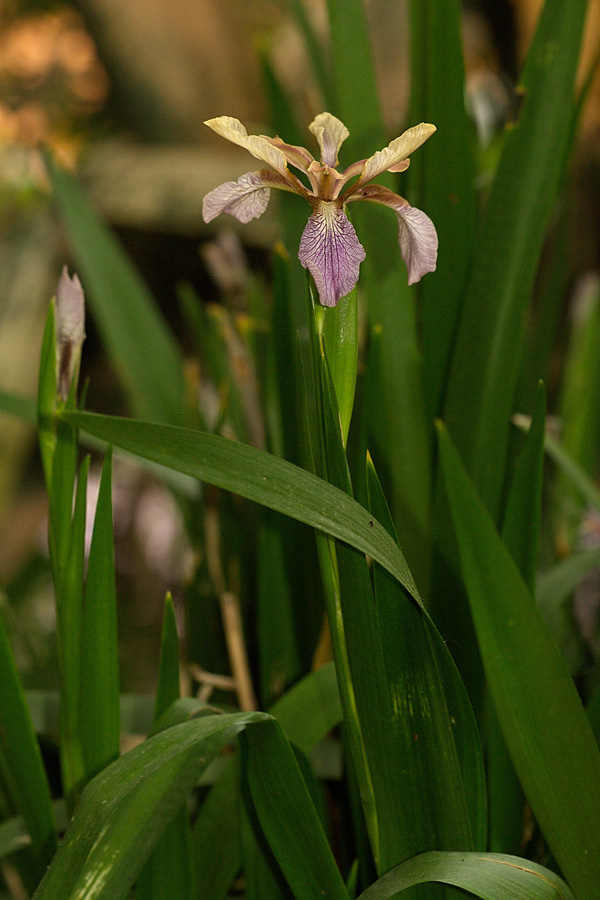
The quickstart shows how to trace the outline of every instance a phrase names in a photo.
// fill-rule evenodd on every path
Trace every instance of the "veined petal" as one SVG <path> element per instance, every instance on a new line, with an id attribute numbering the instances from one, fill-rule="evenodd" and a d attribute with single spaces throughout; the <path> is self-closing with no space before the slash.
<path id="1" fill-rule="evenodd" d="M 337 203 L 330 201 L 320 201 L 308 221 L 301 239 L 298 256 L 302 265 L 310 271 L 316 284 L 321 305 L 333 307 L 353 289 L 358 279 L 360 263 L 365 259 L 365 252 L 352 225 L 344 212 Z"/>
<path id="2" fill-rule="evenodd" d="M 434 271 L 436 267 L 438 246 L 438 237 L 433 223 L 425 213 L 409 204 L 405 199 L 382 186 L 373 184 L 358 188 L 348 201 L 367 200 L 387 205 L 397 213 L 399 233 L 398 237 L 401 254 L 407 266 L 409 285 L 418 282 L 425 273 Z"/>
<path id="3" fill-rule="evenodd" d="M 273 138 L 265 137 L 268 142 L 280 150 L 286 158 L 287 162 L 304 172 L 307 172 L 308 168 L 314 160 L 313 156 L 306 148 L 299 146 L 287 144 L 281 138 L 277 137 Z"/>
<path id="4" fill-rule="evenodd" d="M 275 187 L 292 191 L 286 179 L 274 172 L 267 170 L 243 174 L 238 180 L 224 183 L 211 191 L 203 199 L 203 220 L 208 223 L 222 213 L 228 213 L 244 224 L 260 216 L 266 209 L 270 196 L 270 188 Z"/>
<path id="5" fill-rule="evenodd" d="M 349 131 L 341 121 L 331 114 L 325 112 L 318 115 L 309 126 L 309 130 L 313 133 L 319 144 L 321 156 L 321 162 L 326 166 L 334 168 L 338 165 L 338 155 L 340 147 L 349 135 Z"/>
<path id="6" fill-rule="evenodd" d="M 399 137 L 395 139 L 385 148 L 377 152 L 365 161 L 359 181 L 360 186 L 366 183 L 385 171 L 403 171 L 408 167 L 407 158 L 431 136 L 437 130 L 434 125 L 422 123 L 407 130 Z"/>
<path id="7" fill-rule="evenodd" d="M 287 172 L 287 163 L 285 155 L 282 150 L 272 144 L 270 140 L 262 136 L 248 135 L 247 130 L 238 119 L 226 116 L 222 116 L 205 121 L 204 124 L 221 136 L 234 143 L 247 149 L 254 157 L 265 162 L 285 177 Z"/>

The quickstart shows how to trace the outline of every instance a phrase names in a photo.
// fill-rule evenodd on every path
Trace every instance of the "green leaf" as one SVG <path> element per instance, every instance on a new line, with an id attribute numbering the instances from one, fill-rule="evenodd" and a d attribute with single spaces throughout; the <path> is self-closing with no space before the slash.
<path id="1" fill-rule="evenodd" d="M 541 516 L 544 453 L 545 416 L 545 391 L 542 383 L 539 383 L 532 423 L 518 454 L 510 482 L 502 529 L 502 537 L 530 590 L 534 592 L 537 567 Z M 519 852 L 522 842 L 524 803 L 523 793 L 510 758 L 493 705 L 489 705 L 487 727 L 487 763 L 489 794 L 489 849 L 501 852 Z"/>
<path id="2" fill-rule="evenodd" d="M 138 455 L 238 494 L 299 520 L 346 542 L 377 560 L 401 582 L 416 600 L 419 595 L 405 561 L 397 545 L 381 525 L 361 506 L 340 490 L 294 465 L 260 450 L 217 436 L 181 428 L 89 413 L 65 413 L 66 418 L 86 431 Z"/>
<path id="3" fill-rule="evenodd" d="M 386 726 L 396 762 L 395 769 L 403 774 L 396 781 L 395 813 L 403 840 L 402 855 L 404 859 L 428 849 L 465 849 L 486 847 L 486 794 L 482 752 L 476 722 L 463 684 L 447 647 L 427 613 L 412 602 L 400 585 L 375 563 L 373 577 L 378 626 L 385 665 L 386 685 L 392 699 L 393 717 Z M 367 476 L 370 508 L 394 537 L 393 524 L 373 465 L 368 459 Z"/>
<path id="4" fill-rule="evenodd" d="M 600 822 L 597 812 L 600 805 L 600 754 L 586 716 L 564 662 L 516 566 L 473 487 L 444 427 L 439 425 L 439 438 L 442 468 L 453 517 L 470 605 L 489 687 L 512 761 L 537 821 L 559 866 L 579 900 L 593 900 L 600 882 Z"/>
<path id="5" fill-rule="evenodd" d="M 593 479 L 598 475 L 598 447 L 600 436 L 600 364 L 597 351 L 600 334 L 600 284 L 592 283 L 578 298 L 573 317 L 567 356 L 565 363 L 560 401 L 561 443 L 566 453 Z M 567 474 L 559 470 L 556 481 L 555 518 L 559 519 L 558 525 L 563 532 L 563 542 L 571 547 L 576 539 L 576 530 L 582 515 L 582 497 L 576 487 L 571 484 Z"/>
<path id="6" fill-rule="evenodd" d="M 286 686 L 296 680 L 301 673 L 295 634 L 291 588 L 285 557 L 284 538 L 285 530 L 282 526 L 282 517 L 265 510 L 262 516 L 258 532 L 257 551 L 258 583 L 257 587 L 258 619 L 257 625 L 262 706 L 266 707 L 283 692 Z"/>
<path id="7" fill-rule="evenodd" d="M 248 757 L 244 772 L 261 826 L 280 867 L 292 889 L 296 900 L 312 900 L 316 897 L 326 897 L 330 900 L 348 900 L 347 892 L 295 757 L 279 725 L 273 720 L 267 720 L 245 731 L 241 743 Z"/>
<path id="8" fill-rule="evenodd" d="M 63 791 L 71 804 L 71 792 L 79 786 L 90 769 L 86 769 L 81 711 L 82 652 L 86 518 L 87 504 L 87 489 L 90 459 L 88 455 L 82 462 L 77 483 L 72 523 L 66 532 L 70 537 L 69 555 L 65 565 L 60 568 L 53 566 L 57 620 L 57 629 L 60 677 L 60 748 Z M 55 460 L 60 457 L 61 442 L 59 441 Z M 51 517 L 50 527 L 55 526 Z"/>
<path id="9" fill-rule="evenodd" d="M 410 203 L 424 210 L 434 223 L 439 237 L 439 252 L 436 272 L 425 276 L 419 286 L 424 358 L 423 374 L 431 418 L 440 413 L 453 343 L 475 240 L 477 220 L 477 201 L 473 155 L 473 127 L 467 116 L 465 105 L 465 80 L 461 31 L 461 8 L 458 0 L 410 0 L 411 51 L 411 100 L 410 125 L 427 121 L 437 126 L 437 132 L 413 155 L 408 175 Z"/>
<path id="10" fill-rule="evenodd" d="M 486 207 L 473 267 L 473 272 L 458 330 L 444 414 L 449 429 L 493 518 L 497 519 L 504 473 L 510 418 L 521 361 L 526 316 L 543 241 L 566 160 L 564 155 L 570 140 L 574 103 L 574 84 L 587 0 L 574 0 L 566 5 L 562 0 L 546 0 L 519 87 L 523 100 L 517 123 L 509 130 L 496 176 Z"/>
<path id="11" fill-rule="evenodd" d="M 592 570 L 600 566 L 600 547 L 595 549 L 574 554 L 566 559 L 559 562 L 538 576 L 536 591 L 536 601 L 543 614 L 555 611 L 567 600 L 582 579 Z"/>
<path id="12" fill-rule="evenodd" d="M 195 894 L 195 872 L 192 849 L 191 829 L 187 801 L 175 814 L 170 826 L 159 840 L 139 875 L 136 885 L 136 896 L 141 900 L 190 900 Z M 166 727 L 167 710 L 178 700 L 180 693 L 180 657 L 176 618 L 171 594 L 167 593 L 165 601 L 161 642 L 161 651 L 154 717 L 155 726 Z M 183 721 L 190 717 L 188 711 L 185 715 L 182 710 Z"/>
<path id="13" fill-rule="evenodd" d="M 56 203 L 68 236 L 85 290 L 108 353 L 120 372 L 136 413 L 159 421 L 177 424 L 181 423 L 184 391 L 181 355 L 146 286 L 116 239 L 95 213 L 78 184 L 46 154 L 45 160 Z"/>
<path id="14" fill-rule="evenodd" d="M 305 7 L 301 0 L 286 0 L 286 4 L 289 8 L 303 37 L 315 77 L 323 97 L 326 110 L 334 108 L 334 89 L 330 73 L 324 59 L 323 49 L 312 26 Z"/>
<path id="15" fill-rule="evenodd" d="M 359 900 L 391 900 L 409 887 L 434 881 L 457 886 L 485 900 L 575 900 L 574 895 L 564 881 L 551 871 L 533 862 L 514 856 L 487 853 L 483 855 L 478 853 L 439 852 L 433 851 L 408 860 L 387 873 L 360 895 Z"/>
<path id="16" fill-rule="evenodd" d="M 156 694 L 154 721 L 157 722 L 170 705 L 180 697 L 180 656 L 179 639 L 173 601 L 169 591 L 165 598 L 161 642 L 161 649 L 158 684 Z"/>
<path id="17" fill-rule="evenodd" d="M 36 408 L 36 403 L 35 399 L 11 393 L 4 391 L 0 391 L 0 409 L 2 412 L 15 417 L 27 424 L 34 426 L 37 424 Z"/>
<path id="18" fill-rule="evenodd" d="M 36 739 L 27 704 L 2 617 L 0 617 L 0 769 L 5 786 L 15 810 L 22 816 L 31 840 L 34 864 L 39 878 L 51 860 L 56 848 L 57 838 L 51 803 L 50 790 L 38 744 Z"/>
<path id="19" fill-rule="evenodd" d="M 174 815 L 209 763 L 220 751 L 246 725 L 266 718 L 265 714 L 257 713 L 207 716 L 176 725 L 152 737 L 108 766 L 88 784 L 82 793 L 72 821 L 48 872 L 35 894 L 35 900 L 73 900 L 84 897 L 88 900 L 121 900 L 126 897 L 142 866 Z"/>
<path id="20" fill-rule="evenodd" d="M 539 383 L 534 414 L 522 448 L 516 462 L 510 483 L 502 527 L 502 538 L 509 549 L 529 589 L 533 594 L 535 586 L 535 576 L 537 571 L 542 499 L 546 403 L 544 385 Z"/>
<path id="21" fill-rule="evenodd" d="M 195 857 L 198 861 L 198 900 L 222 900 L 241 864 L 241 840 L 238 810 L 239 796 L 239 768 L 235 759 L 225 769 L 211 790 L 201 808 L 193 830 Z M 270 712 L 276 717 L 290 741 L 306 754 L 334 727 L 340 723 L 342 715 L 334 666 L 329 664 L 303 678 L 274 704 Z"/>
<path id="22" fill-rule="evenodd" d="M 357 287 L 335 307 L 322 309 L 322 334 L 338 405 L 344 444 L 346 444 L 353 408 L 357 374 L 358 352 L 358 308 Z"/>
<path id="23" fill-rule="evenodd" d="M 87 773 L 93 774 L 118 756 L 120 723 L 117 615 L 111 492 L 112 472 L 112 455 L 109 449 L 105 458 L 101 479 L 88 564 L 81 638 L 81 679 L 80 710 L 82 739 Z"/>

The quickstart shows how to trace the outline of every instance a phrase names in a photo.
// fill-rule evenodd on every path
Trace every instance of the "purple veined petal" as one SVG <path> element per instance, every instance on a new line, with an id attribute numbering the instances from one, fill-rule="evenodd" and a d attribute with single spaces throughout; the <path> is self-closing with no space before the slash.
<path id="1" fill-rule="evenodd" d="M 263 214 L 269 202 L 271 187 L 293 191 L 286 179 L 274 172 L 267 170 L 247 173 L 239 178 L 237 182 L 231 181 L 222 184 L 208 193 L 203 199 L 203 220 L 208 223 L 222 213 L 228 213 L 244 224 Z"/>
<path id="2" fill-rule="evenodd" d="M 407 158 L 427 140 L 436 130 L 436 126 L 426 123 L 422 123 L 407 130 L 399 137 L 395 139 L 385 148 L 377 152 L 365 161 L 359 181 L 359 185 L 364 185 L 385 171 L 404 171 L 407 167 Z"/>
<path id="3" fill-rule="evenodd" d="M 438 239 L 434 224 L 424 212 L 412 206 L 403 198 L 382 186 L 372 184 L 360 188 L 350 197 L 348 201 L 365 200 L 380 203 L 394 209 L 397 215 L 399 232 L 398 237 L 400 250 L 408 270 L 408 283 L 413 284 L 419 281 L 424 274 L 435 270 L 437 261 Z"/>
<path id="4" fill-rule="evenodd" d="M 318 115 L 309 126 L 309 129 L 316 138 L 319 144 L 321 156 L 321 162 L 326 166 L 333 168 L 337 167 L 339 150 L 342 144 L 349 135 L 349 131 L 341 121 L 329 113 L 325 112 Z"/>
<path id="5" fill-rule="evenodd" d="M 336 305 L 340 299 L 350 293 L 358 280 L 360 263 L 365 259 L 365 252 L 352 225 L 344 212 L 337 203 L 330 201 L 320 201 L 309 218 L 301 239 L 298 256 L 301 263 L 312 275 L 319 294 L 321 305 L 332 307 Z"/>
<path id="6" fill-rule="evenodd" d="M 266 163 L 285 177 L 287 170 L 287 161 L 284 153 L 266 138 L 262 136 L 248 135 L 247 130 L 238 119 L 226 116 L 222 116 L 205 121 L 204 124 L 221 136 L 234 143 L 245 148 L 256 158 Z"/>

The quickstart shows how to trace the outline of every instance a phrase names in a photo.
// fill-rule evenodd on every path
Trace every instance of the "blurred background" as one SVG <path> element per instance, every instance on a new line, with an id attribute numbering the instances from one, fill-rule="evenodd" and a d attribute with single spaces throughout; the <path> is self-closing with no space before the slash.
<path id="1" fill-rule="evenodd" d="M 29 0 L 0 0 L 0 390 L 34 397 L 39 351 L 48 303 L 69 252 L 51 201 L 39 148 L 46 145 L 62 165 L 74 171 L 101 215 L 115 230 L 147 282 L 188 357 L 193 353 L 176 298 L 177 284 L 186 280 L 206 302 L 218 298 L 220 246 L 239 256 L 241 264 L 268 280 L 270 247 L 279 235 L 276 200 L 265 216 L 237 232 L 234 219 L 204 225 L 201 213 L 203 196 L 211 188 L 248 170 L 248 154 L 216 137 L 202 121 L 225 114 L 239 118 L 251 132 L 270 132 L 266 84 L 274 75 L 282 85 L 303 129 L 324 107 L 295 21 L 292 0 L 82 0 L 72 3 Z M 164 589 L 182 590 L 195 566 L 178 508 L 163 487 L 133 466 L 119 461 L 115 477 L 117 561 L 121 583 L 122 688 L 139 693 L 154 689 Z M 55 680 L 53 600 L 45 556 L 46 502 L 32 428 L 2 415 L 0 434 L 0 596 L 27 687 L 52 687 Z M 466 74 L 466 97 L 483 184 L 491 175 L 503 130 L 518 108 L 517 76 L 542 0 L 466 0 L 462 3 Z M 568 189 L 568 285 L 597 272 L 600 264 L 600 87 L 595 83 L 590 93 Z M 402 0 L 365 0 L 384 116 L 391 140 L 406 127 L 410 89 L 408 73 L 407 3 Z M 82 375 L 91 379 L 88 406 L 102 412 L 127 412 L 125 399 L 89 318 Z M 325 50 L 330 42 L 324 0 L 303 0 L 302 7 Z M 600 1 L 592 0 L 582 70 L 590 69 L 600 28 Z"/>

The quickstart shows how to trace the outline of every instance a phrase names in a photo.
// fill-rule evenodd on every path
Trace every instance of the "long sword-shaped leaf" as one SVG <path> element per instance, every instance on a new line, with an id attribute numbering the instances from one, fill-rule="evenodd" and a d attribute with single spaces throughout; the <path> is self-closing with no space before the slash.
<path id="1" fill-rule="evenodd" d="M 600 873 L 600 753 L 582 705 L 559 650 L 551 636 L 507 548 L 503 544 L 444 428 L 440 426 L 440 451 L 446 489 L 449 498 L 471 610 L 492 698 L 512 760 L 532 809 L 555 858 L 579 900 L 594 900 L 597 896 Z"/>
<path id="2" fill-rule="evenodd" d="M 157 844 L 139 875 L 136 885 L 136 897 L 140 900 L 191 900 L 195 892 L 194 875 L 195 871 L 191 837 L 191 829 L 187 802 L 176 813 L 170 826 Z M 154 718 L 155 725 L 166 710 L 180 697 L 180 653 L 176 620 L 171 594 L 166 594 L 161 641 L 161 652 Z"/>
<path id="3" fill-rule="evenodd" d="M 361 894 L 358 900 L 389 900 L 401 896 L 401 892 L 414 885 L 435 881 L 457 886 L 485 900 L 575 900 L 572 892 L 559 876 L 538 864 L 512 856 L 497 854 L 442 852 L 433 851 L 413 858 L 391 870 Z"/>
<path id="4" fill-rule="evenodd" d="M 229 763 L 202 806 L 193 830 L 195 854 L 198 861 L 197 874 L 198 900 L 223 900 L 241 862 L 239 815 L 239 767 L 235 759 Z M 342 715 L 334 665 L 329 664 L 309 674 L 283 695 L 272 707 L 271 712 L 278 720 L 289 740 L 307 755 L 331 729 L 340 723 Z"/>
<path id="5" fill-rule="evenodd" d="M 120 723 L 117 615 L 112 512 L 112 456 L 109 449 L 103 466 L 89 557 L 81 629 L 80 722 L 84 757 L 88 776 L 95 773 L 118 756 Z"/>
<path id="6" fill-rule="evenodd" d="M 471 130 L 464 103 L 465 80 L 461 36 L 460 3 L 456 0 L 410 0 L 411 51 L 411 124 L 422 121 L 434 123 L 437 133 L 412 158 L 408 176 L 411 203 L 425 210 L 434 222 L 439 238 L 439 253 L 436 273 L 424 278 L 419 288 L 421 300 L 424 368 L 423 373 L 431 416 L 439 415 L 460 305 L 463 295 L 475 237 L 477 204 Z"/>
<path id="7" fill-rule="evenodd" d="M 22 815 L 31 841 L 38 879 L 50 861 L 56 847 L 56 828 L 52 811 L 50 790 L 23 689 L 3 622 L 0 617 L 0 771 L 10 798 L 16 811 Z"/>
<path id="8" fill-rule="evenodd" d="M 65 418 L 92 434 L 138 455 L 233 492 L 299 520 L 344 541 L 375 559 L 404 585 L 414 599 L 419 599 L 419 594 L 400 550 L 388 533 L 363 507 L 342 491 L 286 461 L 254 448 L 217 436 L 182 428 L 89 413 L 65 413 Z"/>
<path id="9" fill-rule="evenodd" d="M 246 730 L 241 742 L 248 755 L 245 776 L 248 780 L 251 796 L 269 844 L 297 900 L 310 900 L 317 897 L 326 897 L 330 900 L 348 900 L 348 895 L 295 757 L 278 724 L 273 719 L 264 722 Z"/>
<path id="10" fill-rule="evenodd" d="M 110 765 L 91 781 L 83 791 L 73 819 L 57 854 L 35 895 L 36 900 L 122 900 L 127 894 L 141 868 L 177 810 L 211 760 L 249 723 L 266 718 L 261 712 L 205 717 L 176 725 L 154 736 Z"/>
<path id="11" fill-rule="evenodd" d="M 587 0 L 574 0 L 567 4 L 559 0 L 546 0 L 520 85 L 523 102 L 518 121 L 509 132 L 485 212 L 470 285 L 459 326 L 444 416 L 487 507 L 497 516 L 504 473 L 510 416 L 520 364 L 525 320 L 543 241 L 565 161 L 565 151 L 570 139 L 574 104 L 574 83 Z"/>

